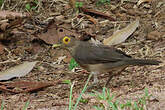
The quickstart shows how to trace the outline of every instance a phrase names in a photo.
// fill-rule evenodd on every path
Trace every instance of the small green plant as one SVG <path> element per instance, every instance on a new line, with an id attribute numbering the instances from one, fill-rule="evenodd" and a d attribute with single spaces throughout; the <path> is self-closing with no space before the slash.
<path id="1" fill-rule="evenodd" d="M 25 104 L 23 108 L 23 110 L 27 110 L 30 102 L 29 99 Z"/>
<path id="2" fill-rule="evenodd" d="M 72 94 L 74 83 L 73 81 L 72 85 L 70 81 L 71 88 L 70 89 L 69 104 L 69 110 L 72 110 L 73 105 L 72 102 Z"/>
<path id="3" fill-rule="evenodd" d="M 75 9 L 76 13 L 79 13 L 81 7 L 82 9 L 83 6 L 83 2 L 75 2 Z"/>
<path id="4" fill-rule="evenodd" d="M 97 6 L 107 4 L 105 3 L 110 3 L 110 0 L 98 0 L 96 3 Z"/>
<path id="5" fill-rule="evenodd" d="M 29 105 L 29 99 L 25 104 L 22 110 L 27 110 L 27 109 Z M 1 105 L 1 110 L 4 110 L 4 100 L 2 100 Z"/>
<path id="6" fill-rule="evenodd" d="M 144 91 L 145 92 L 144 96 L 140 98 L 139 99 L 137 103 L 139 105 L 139 109 L 136 108 L 136 104 L 133 105 L 135 105 L 135 109 L 138 110 L 143 110 L 146 105 L 147 99 L 149 99 L 151 95 L 149 95 L 148 90 L 146 87 Z"/>
<path id="7" fill-rule="evenodd" d="M 90 74 L 85 84 L 85 85 L 78 98 L 75 105 L 74 106 L 73 110 L 77 110 L 76 109 L 79 103 L 82 98 L 82 96 L 85 92 L 87 88 L 87 86 L 89 82 L 90 78 L 91 80 L 92 74 Z"/>
<path id="8" fill-rule="evenodd" d="M 107 102 L 108 104 L 108 108 L 110 108 L 114 110 L 118 110 L 117 106 L 118 102 L 119 101 L 112 102 L 113 97 L 114 99 L 114 94 L 110 95 L 110 90 L 104 87 L 103 88 L 102 93 L 100 93 L 96 91 L 94 91 L 96 92 L 91 94 L 92 96 L 96 96 L 99 100 L 103 100 Z M 101 104 L 98 106 L 94 106 L 95 109 L 100 110 L 104 109 L 105 107 Z"/>
<path id="9" fill-rule="evenodd" d="M 71 83 L 71 81 L 69 80 L 64 80 L 63 83 L 68 84 L 70 85 Z"/>
<path id="10" fill-rule="evenodd" d="M 84 87 L 79 96 L 77 99 L 77 100 L 74 106 L 73 107 L 72 100 L 72 94 L 74 83 L 67 83 L 70 84 L 70 90 L 69 103 L 69 110 L 76 110 L 77 106 L 78 106 L 79 102 L 87 103 L 87 100 L 83 99 L 82 100 L 82 95 L 83 95 L 87 88 L 87 86 L 89 82 L 90 78 L 91 80 L 92 74 L 90 74 L 86 82 Z"/>
<path id="11" fill-rule="evenodd" d="M 1 7 L 4 2 L 4 0 L 0 0 L 0 5 Z"/>
<path id="12" fill-rule="evenodd" d="M 86 104 L 87 104 L 89 100 L 82 98 L 81 98 L 80 102 Z"/>
<path id="13" fill-rule="evenodd" d="M 114 95 L 110 95 L 110 91 L 105 88 L 103 88 L 102 93 L 100 93 L 96 91 L 94 91 L 96 92 L 90 95 L 96 96 L 99 100 L 103 100 L 106 101 L 107 105 L 108 103 L 108 107 L 106 107 L 102 104 L 100 104 L 96 106 L 93 107 L 97 110 L 104 110 L 105 108 L 109 108 L 111 110 L 117 110 L 119 109 L 124 110 L 128 109 L 135 110 L 144 110 L 145 106 L 146 106 L 146 102 L 150 95 L 149 94 L 147 89 L 145 89 L 145 95 L 136 102 L 137 101 L 130 101 L 130 100 L 123 104 L 121 104 L 118 100 L 114 100 Z"/>
<path id="14" fill-rule="evenodd" d="M 25 5 L 25 9 L 29 11 L 36 10 L 38 5 L 38 0 L 34 0 L 33 2 L 28 3 Z"/>
<path id="15" fill-rule="evenodd" d="M 92 96 L 96 96 L 99 100 L 110 100 L 111 101 L 114 97 L 114 95 L 110 96 L 110 91 L 104 87 L 103 88 L 102 93 L 100 93 L 96 91 L 93 92 L 95 93 L 91 93 Z"/>
<path id="16" fill-rule="evenodd" d="M 1 106 L 1 110 L 4 110 L 4 100 L 2 98 Z"/>
<path id="17" fill-rule="evenodd" d="M 77 62 L 72 58 L 70 61 L 69 68 L 69 70 L 71 70 L 78 66 Z"/>
<path id="18" fill-rule="evenodd" d="M 130 100 L 128 101 L 124 104 L 120 104 L 120 108 L 123 109 L 127 107 L 130 107 L 131 105 L 131 101 Z"/>
<path id="19" fill-rule="evenodd" d="M 83 6 L 83 2 L 77 2 L 76 1 L 75 6 L 77 9 L 82 7 Z"/>

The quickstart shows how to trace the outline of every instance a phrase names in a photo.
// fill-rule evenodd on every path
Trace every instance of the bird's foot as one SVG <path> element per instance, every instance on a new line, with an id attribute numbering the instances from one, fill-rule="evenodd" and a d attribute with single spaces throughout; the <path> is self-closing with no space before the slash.
<path id="1" fill-rule="evenodd" d="M 93 84 L 97 84 L 99 81 L 97 75 L 98 74 L 93 74 L 93 78 L 94 76 L 93 80 Z"/>
<path id="2" fill-rule="evenodd" d="M 110 73 L 109 72 L 109 77 L 105 85 L 105 87 L 108 87 L 110 80 L 113 78 L 114 74 Z"/>
<path id="3" fill-rule="evenodd" d="M 93 82 L 92 84 L 88 86 L 87 90 L 89 90 L 95 88 L 101 88 L 100 84 L 98 83 L 100 82 Z"/>
<path id="4" fill-rule="evenodd" d="M 93 77 L 93 81 L 91 85 L 87 87 L 89 88 L 87 88 L 88 90 L 96 87 L 96 88 L 100 87 L 99 81 L 97 75 L 97 73 L 93 72 L 92 71 Z"/>

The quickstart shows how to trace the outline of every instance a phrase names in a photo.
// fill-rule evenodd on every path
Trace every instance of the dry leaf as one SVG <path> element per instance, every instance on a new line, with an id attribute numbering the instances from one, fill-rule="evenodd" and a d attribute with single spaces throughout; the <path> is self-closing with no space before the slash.
<path id="1" fill-rule="evenodd" d="M 103 17 L 104 18 L 109 19 L 111 21 L 115 21 L 115 19 L 110 15 L 97 11 L 92 9 L 88 9 L 84 7 L 81 7 L 81 10 L 86 13 L 91 14 L 92 14 Z"/>
<path id="2" fill-rule="evenodd" d="M 33 68 L 37 62 L 38 61 L 33 61 L 35 62 L 24 62 L 24 63 L 11 68 L 4 71 L 0 72 L 0 80 L 8 80 L 15 77 L 19 77 L 24 76 L 30 72 Z"/>
<path id="3" fill-rule="evenodd" d="M 139 0 L 137 3 L 138 6 L 143 3 L 146 2 L 151 2 L 153 0 Z"/>
<path id="4" fill-rule="evenodd" d="M 28 17 L 30 16 L 26 13 L 21 13 L 8 11 L 0 11 L 0 19 L 7 19 L 7 18 L 11 19 L 20 18 Z"/>
<path id="5" fill-rule="evenodd" d="M 90 21 L 94 24 L 96 25 L 97 24 L 97 20 L 91 16 L 89 15 L 85 15 L 88 19 Z"/>
<path id="6" fill-rule="evenodd" d="M 53 83 L 41 82 L 26 81 L 17 81 L 15 82 L 0 82 L 0 90 L 2 91 L 16 93 L 29 92 L 33 92 L 41 89 L 47 87 L 55 85 Z"/>
<path id="7" fill-rule="evenodd" d="M 133 22 L 123 29 L 120 30 L 116 32 L 111 36 L 106 39 L 105 38 L 103 42 L 104 44 L 105 45 L 114 45 L 124 42 L 136 29 L 139 25 L 139 20 L 137 20 Z"/>
<path id="8" fill-rule="evenodd" d="M 59 39 L 66 35 L 70 35 L 77 36 L 77 37 L 81 35 L 77 33 L 76 32 L 76 31 L 65 28 L 63 28 L 68 26 L 64 24 L 62 26 L 64 27 L 56 27 L 58 26 L 54 23 L 55 24 L 50 25 L 47 30 L 47 32 L 39 34 L 38 37 L 44 41 L 49 44 L 56 44 L 57 43 Z"/>

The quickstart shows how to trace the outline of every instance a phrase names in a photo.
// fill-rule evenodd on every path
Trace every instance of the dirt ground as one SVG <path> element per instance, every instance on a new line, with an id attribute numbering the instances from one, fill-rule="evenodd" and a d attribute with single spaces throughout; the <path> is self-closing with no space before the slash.
<path id="1" fill-rule="evenodd" d="M 15 28 L 22 33 L 12 34 L 6 38 L 0 39 L 4 49 L 0 53 L 1 54 L 0 61 L 0 69 L 1 71 L 14 66 L 20 64 L 24 61 L 39 61 L 32 71 L 26 76 L 19 78 L 15 78 L 6 82 L 25 81 L 50 82 L 69 80 L 75 83 L 73 90 L 73 100 L 76 101 L 76 99 L 82 90 L 89 75 L 89 73 L 84 72 L 84 70 L 79 67 L 73 72 L 68 68 L 71 57 L 67 51 L 52 48 L 49 42 L 42 41 L 46 39 L 37 36 L 40 36 L 39 32 L 47 26 L 46 22 L 53 18 L 65 22 L 67 27 L 75 32 L 79 32 L 83 37 L 87 34 L 101 41 L 105 38 L 113 34 L 114 31 L 125 27 L 137 18 L 140 20 L 140 24 L 137 30 L 123 43 L 115 46 L 135 58 L 142 58 L 155 59 L 163 62 L 157 66 L 130 66 L 118 76 L 115 76 L 111 81 L 109 87 L 110 91 L 117 96 L 115 98 L 124 102 L 128 100 L 136 101 L 141 96 L 144 94 L 144 88 L 148 88 L 149 93 L 153 98 L 146 103 L 147 110 L 165 110 L 165 1 L 161 0 L 152 0 L 149 2 L 141 3 L 138 7 L 137 0 L 133 1 L 125 1 L 113 0 L 108 3 L 97 5 L 95 0 L 82 0 L 84 6 L 88 6 L 88 8 L 110 15 L 115 20 L 109 20 L 103 16 L 91 15 L 82 11 L 76 13 L 69 5 L 69 0 L 40 0 L 35 11 L 28 11 L 31 17 L 28 19 L 23 19 L 22 24 Z M 29 110 L 63 110 L 68 108 L 70 87 L 68 84 L 58 83 L 56 85 L 44 88 L 40 90 L 29 93 L 22 93 L 16 94 L 8 92 L 0 91 L 0 103 L 3 98 L 5 110 L 19 110 L 23 108 L 27 100 L 31 101 L 28 107 Z M 6 0 L 1 9 L 20 12 L 20 13 L 27 12 L 25 6 L 28 2 L 33 5 L 33 0 L 22 1 L 12 0 Z M 88 27 L 85 29 L 80 26 L 71 29 L 71 23 L 77 22 L 76 19 L 78 14 L 84 14 L 81 16 L 90 15 L 92 18 L 93 24 L 84 21 L 83 24 L 76 24 Z M 88 100 L 88 103 L 80 103 L 78 109 L 81 110 L 92 110 L 94 105 L 97 105 L 97 102 L 93 101 L 93 97 L 88 96 L 88 92 L 87 91 L 83 97 Z M 108 74 L 100 74 L 99 78 L 102 87 L 108 78 Z M 63 56 L 67 56 L 63 60 L 59 62 L 59 58 Z M 100 92 L 102 88 L 95 88 L 93 89 Z M 91 26 L 92 30 L 87 31 Z M 93 21 L 97 21 L 96 25 Z M 8 60 L 10 62 L 3 63 Z M 90 79 L 90 84 L 93 82 Z"/>

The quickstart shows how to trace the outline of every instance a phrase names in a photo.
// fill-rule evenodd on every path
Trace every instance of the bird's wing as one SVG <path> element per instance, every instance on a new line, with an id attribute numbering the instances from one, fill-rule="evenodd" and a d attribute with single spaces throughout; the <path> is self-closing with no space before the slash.
<path id="1" fill-rule="evenodd" d="M 97 45 L 91 43 L 87 43 L 81 42 L 80 44 L 81 46 L 77 46 L 76 49 L 76 51 L 74 55 L 73 56 L 77 62 L 85 64 L 94 64 L 105 63 L 116 62 L 121 61 L 125 59 L 131 58 L 131 57 L 127 55 L 123 52 L 119 50 L 112 47 L 110 47 L 103 45 L 99 45 L 95 46 Z M 81 43 L 85 43 L 82 45 L 81 44 Z"/>

